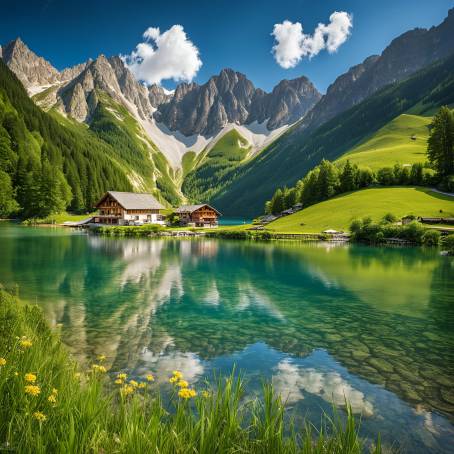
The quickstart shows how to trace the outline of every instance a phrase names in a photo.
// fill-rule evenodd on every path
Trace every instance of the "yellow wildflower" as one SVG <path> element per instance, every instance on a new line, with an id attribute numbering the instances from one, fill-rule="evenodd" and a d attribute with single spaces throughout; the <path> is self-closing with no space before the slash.
<path id="1" fill-rule="evenodd" d="M 57 395 L 58 393 L 58 389 L 54 388 L 52 390 L 52 394 Z"/>
<path id="2" fill-rule="evenodd" d="M 120 385 L 121 385 L 125 382 L 121 379 L 116 379 L 115 382 L 115 384 Z"/>
<path id="3" fill-rule="evenodd" d="M 117 375 L 117 379 L 124 380 L 126 380 L 127 376 L 127 374 L 125 373 L 121 373 Z"/>
<path id="4" fill-rule="evenodd" d="M 103 362 L 106 358 L 106 356 L 104 355 L 98 355 L 97 357 L 98 361 Z"/>
<path id="5" fill-rule="evenodd" d="M 1 357 L 0 358 L 0 366 L 5 366 L 7 361 L 6 360 L 5 358 Z"/>
<path id="6" fill-rule="evenodd" d="M 24 389 L 26 394 L 33 395 L 31 396 L 36 396 L 40 394 L 41 391 L 39 386 L 35 385 L 26 385 Z"/>
<path id="7" fill-rule="evenodd" d="M 138 382 L 134 380 L 130 380 L 129 383 L 131 386 L 135 388 L 138 387 Z"/>
<path id="8" fill-rule="evenodd" d="M 47 418 L 46 415 L 39 411 L 37 411 L 33 413 L 33 416 L 37 421 L 42 422 L 46 421 Z"/>
<path id="9" fill-rule="evenodd" d="M 74 375 L 74 378 L 78 380 L 81 378 L 81 374 L 80 372 L 76 372 Z"/>
<path id="10" fill-rule="evenodd" d="M 195 390 L 187 388 L 183 388 L 179 390 L 178 395 L 181 398 L 185 399 L 189 399 L 195 397 L 197 394 Z"/>
<path id="11" fill-rule="evenodd" d="M 155 379 L 153 375 L 152 374 L 148 374 L 146 377 L 146 380 L 149 382 L 153 382 Z"/>
<path id="12" fill-rule="evenodd" d="M 183 374 L 179 371 L 175 370 L 172 373 L 174 374 L 172 375 L 178 379 L 182 379 L 183 378 Z"/>
<path id="13" fill-rule="evenodd" d="M 124 385 L 120 390 L 121 395 L 124 397 L 128 396 L 129 395 L 134 393 L 134 387 L 130 385 Z"/>
<path id="14" fill-rule="evenodd" d="M 24 377 L 26 382 L 33 383 L 37 382 L 36 381 L 36 375 L 31 373 L 26 373 Z"/>
<path id="15" fill-rule="evenodd" d="M 205 391 L 202 391 L 202 397 L 207 398 L 211 395 L 210 394 L 207 390 L 203 390 Z"/>
<path id="16" fill-rule="evenodd" d="M 188 388 L 189 384 L 186 380 L 181 380 L 176 384 L 181 388 Z"/>
<path id="17" fill-rule="evenodd" d="M 48 396 L 48 401 L 53 404 L 56 404 L 57 400 L 56 399 L 56 395 L 54 394 L 52 394 Z"/>
<path id="18" fill-rule="evenodd" d="M 31 341 L 25 337 L 23 337 L 19 343 L 20 347 L 25 348 L 29 348 L 33 345 Z"/>
<path id="19" fill-rule="evenodd" d="M 143 382 L 139 384 L 138 387 L 140 389 L 142 389 L 146 388 L 147 384 Z"/>
<path id="20" fill-rule="evenodd" d="M 179 381 L 178 377 L 177 377 L 174 376 L 170 378 L 169 381 L 171 383 L 175 383 Z"/>
<path id="21" fill-rule="evenodd" d="M 96 364 L 93 364 L 92 366 L 92 370 L 93 372 L 106 373 L 107 370 L 106 369 L 104 366 Z"/>
<path id="22" fill-rule="evenodd" d="M 15 376 L 19 376 L 19 374 L 16 370 L 14 373 Z"/>

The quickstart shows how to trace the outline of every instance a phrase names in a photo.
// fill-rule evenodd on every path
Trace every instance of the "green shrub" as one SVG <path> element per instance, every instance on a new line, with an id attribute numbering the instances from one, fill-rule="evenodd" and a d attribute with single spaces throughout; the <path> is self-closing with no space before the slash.
<path id="1" fill-rule="evenodd" d="M 450 255 L 454 255 L 454 234 L 449 234 L 451 235 L 448 235 L 443 238 L 442 245 L 445 250 L 447 250 Z"/>
<path id="2" fill-rule="evenodd" d="M 437 246 L 440 242 L 440 232 L 436 230 L 426 230 L 423 235 L 422 238 L 422 244 L 426 246 Z"/>
<path id="3" fill-rule="evenodd" d="M 352 240 L 358 242 L 363 242 L 371 244 L 379 244 L 384 242 L 389 238 L 396 238 L 420 245 L 423 244 L 423 238 L 427 230 L 418 222 L 414 221 L 406 225 L 400 225 L 384 222 L 379 224 L 375 223 L 369 218 L 365 218 L 362 220 L 355 220 L 351 223 L 350 230 L 352 236 Z M 436 239 L 428 233 L 427 240 L 427 245 Z"/>
<path id="4" fill-rule="evenodd" d="M 393 223 L 397 222 L 397 217 L 392 213 L 386 213 L 388 214 L 384 215 L 382 221 L 385 223 Z"/>

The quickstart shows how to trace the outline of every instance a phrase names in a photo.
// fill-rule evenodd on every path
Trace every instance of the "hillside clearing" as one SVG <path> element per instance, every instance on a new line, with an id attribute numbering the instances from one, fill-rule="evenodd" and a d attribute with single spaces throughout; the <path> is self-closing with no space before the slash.
<path id="1" fill-rule="evenodd" d="M 367 189 L 341 195 L 309 207 L 292 215 L 281 218 L 269 224 L 266 230 L 283 233 L 315 233 L 330 229 L 347 231 L 353 219 L 369 216 L 378 221 L 387 213 L 392 213 L 399 218 L 409 214 L 420 216 L 435 217 L 441 214 L 454 217 L 454 198 L 437 193 L 427 188 L 417 187 L 393 187 L 391 188 L 379 188 Z"/>
<path id="2" fill-rule="evenodd" d="M 401 165 L 427 161 L 426 153 L 429 131 L 428 127 L 431 122 L 431 117 L 426 117 L 406 114 L 402 114 L 387 124 L 365 141 L 348 152 L 338 159 L 337 162 L 344 162 L 348 159 L 359 166 L 365 166 L 375 170 L 387 166 L 392 166 L 397 163 Z"/>

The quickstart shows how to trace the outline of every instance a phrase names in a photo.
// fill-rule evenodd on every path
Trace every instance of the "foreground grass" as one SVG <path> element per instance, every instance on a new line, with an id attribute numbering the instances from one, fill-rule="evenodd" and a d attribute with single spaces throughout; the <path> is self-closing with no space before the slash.
<path id="1" fill-rule="evenodd" d="M 404 164 L 411 164 L 427 161 L 427 141 L 429 134 L 428 126 L 433 118 L 415 115 L 402 114 L 390 122 L 362 143 L 347 153 L 336 161 L 343 162 L 348 159 L 359 166 L 365 166 L 375 170 L 388 166 L 392 167 L 395 163 Z"/>
<path id="2" fill-rule="evenodd" d="M 331 199 L 315 204 L 292 215 L 281 218 L 269 224 L 266 230 L 282 233 L 317 233 L 328 229 L 332 229 L 348 231 L 352 220 L 369 216 L 376 222 L 388 213 L 392 213 L 398 218 L 411 214 L 418 216 L 435 217 L 454 217 L 454 198 L 436 193 L 427 188 L 413 187 L 392 187 L 390 188 L 373 188 L 340 195 Z"/>
<path id="3" fill-rule="evenodd" d="M 176 370 L 171 378 L 175 391 L 169 405 L 163 405 L 158 389 L 153 386 L 154 377 L 150 373 L 142 380 L 128 380 L 126 371 L 117 371 L 113 379 L 103 365 L 101 356 L 89 371 L 79 371 L 56 336 L 52 334 L 38 307 L 25 305 L 8 293 L 0 289 L 0 449 L 24 453 L 48 453 L 52 452 L 73 453 L 207 453 L 360 453 L 366 450 L 358 435 L 358 427 L 349 407 L 345 424 L 338 418 L 323 421 L 320 431 L 307 424 L 293 429 L 286 427 L 284 405 L 268 384 L 264 386 L 263 399 L 251 401 L 243 400 L 243 385 L 240 379 L 219 380 L 215 387 L 194 390 Z M 372 452 L 381 452 L 379 442 Z"/>

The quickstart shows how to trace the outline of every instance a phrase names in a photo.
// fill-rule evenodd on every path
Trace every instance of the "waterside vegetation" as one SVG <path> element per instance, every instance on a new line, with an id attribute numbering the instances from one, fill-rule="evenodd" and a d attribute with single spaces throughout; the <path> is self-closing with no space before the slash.
<path id="1" fill-rule="evenodd" d="M 367 446 L 358 434 L 358 425 L 347 403 L 345 418 L 335 414 L 334 418 L 325 418 L 319 430 L 309 424 L 293 425 L 287 418 L 284 404 L 269 385 L 264 385 L 262 399 L 245 400 L 242 380 L 233 376 L 216 381 L 213 387 L 208 382 L 200 389 L 194 389 L 177 370 L 168 379 L 170 390 L 170 401 L 165 403 L 151 370 L 142 377 L 130 379 L 126 370 L 109 370 L 105 356 L 98 356 L 89 369 L 82 371 L 69 356 L 57 335 L 51 331 L 38 307 L 24 304 L 11 294 L 0 288 L 0 443 L 2 448 L 19 452 L 97 452 L 224 453 L 342 453 L 381 452 L 380 440 Z"/>

